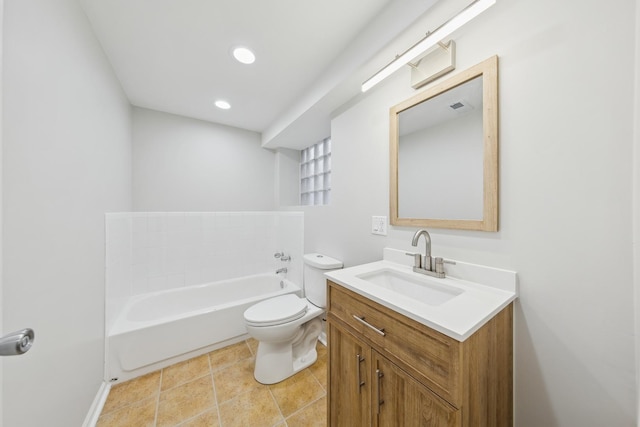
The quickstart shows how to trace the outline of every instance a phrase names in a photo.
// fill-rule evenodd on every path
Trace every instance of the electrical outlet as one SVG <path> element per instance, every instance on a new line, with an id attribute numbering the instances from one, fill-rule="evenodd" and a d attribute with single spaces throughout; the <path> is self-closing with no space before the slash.
<path id="1" fill-rule="evenodd" d="M 381 235 L 387 236 L 387 216 L 372 216 L 372 234 Z"/>

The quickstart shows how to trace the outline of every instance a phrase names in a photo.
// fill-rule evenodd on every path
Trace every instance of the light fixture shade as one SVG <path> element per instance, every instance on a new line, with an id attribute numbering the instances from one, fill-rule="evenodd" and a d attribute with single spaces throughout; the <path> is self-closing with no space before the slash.
<path id="1" fill-rule="evenodd" d="M 400 55 L 393 61 L 383 68 L 362 84 L 362 92 L 365 92 L 418 56 L 422 54 L 442 40 L 490 7 L 495 4 L 496 0 L 475 0 L 459 13 L 447 21 L 420 41 Z"/>
<path id="2" fill-rule="evenodd" d="M 232 53 L 235 59 L 240 62 L 244 64 L 251 64 L 255 62 L 255 55 L 252 51 L 247 48 L 243 47 L 236 47 Z"/>
<path id="3" fill-rule="evenodd" d="M 215 106 L 221 109 L 222 109 L 226 110 L 231 108 L 231 105 L 226 101 L 222 100 L 219 100 L 215 101 Z"/>

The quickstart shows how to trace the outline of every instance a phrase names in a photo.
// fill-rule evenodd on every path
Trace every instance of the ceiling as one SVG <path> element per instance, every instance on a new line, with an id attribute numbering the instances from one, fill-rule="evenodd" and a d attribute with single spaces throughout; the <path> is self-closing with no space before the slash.
<path id="1" fill-rule="evenodd" d="M 279 145 L 296 149 L 304 129 L 328 127 L 328 111 L 355 95 L 354 88 L 340 89 L 339 85 L 381 48 L 432 5 L 437 0 L 325 0 L 318 2 L 286 0 L 83 0 L 83 6 L 126 94 L 132 105 L 255 131 L 263 134 L 263 145 L 273 149 Z M 231 56 L 231 49 L 242 45 L 253 50 L 256 56 L 255 64 L 242 65 Z M 213 105 L 218 98 L 231 103 L 231 109 L 222 111 Z M 317 102 L 324 103 L 319 114 L 312 114 Z M 305 145 L 316 142 L 319 137 L 311 136 Z M 296 123 L 306 123 L 301 130 L 296 130 Z"/>

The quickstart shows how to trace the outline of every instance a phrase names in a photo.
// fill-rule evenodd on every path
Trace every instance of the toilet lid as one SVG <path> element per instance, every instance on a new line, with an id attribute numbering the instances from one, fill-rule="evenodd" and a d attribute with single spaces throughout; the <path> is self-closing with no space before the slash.
<path id="1" fill-rule="evenodd" d="M 293 294 L 287 294 L 262 301 L 250 307 L 244 312 L 244 317 L 248 324 L 259 326 L 271 326 L 280 324 L 295 320 L 303 316 L 307 310 L 307 301 Z"/>

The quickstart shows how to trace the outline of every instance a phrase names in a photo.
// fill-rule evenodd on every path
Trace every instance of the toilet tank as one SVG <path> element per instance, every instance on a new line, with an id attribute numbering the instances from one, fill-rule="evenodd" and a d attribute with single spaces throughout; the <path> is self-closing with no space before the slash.
<path id="1" fill-rule="evenodd" d="M 313 304 L 322 308 L 326 307 L 326 279 L 323 273 L 342 268 L 344 263 L 333 258 L 317 253 L 312 253 L 303 255 L 304 263 L 304 286 L 306 298 Z"/>

